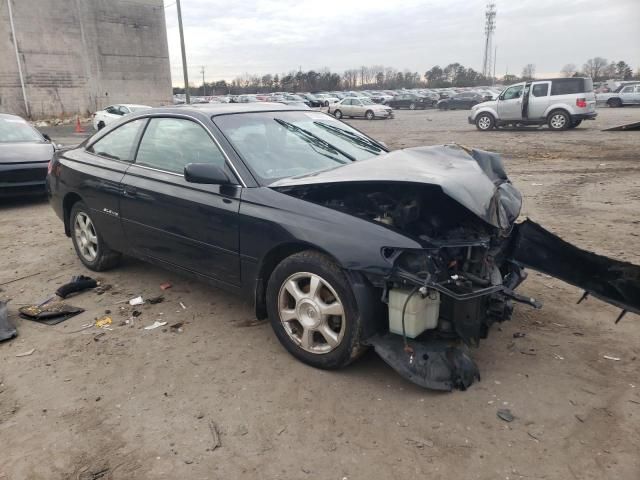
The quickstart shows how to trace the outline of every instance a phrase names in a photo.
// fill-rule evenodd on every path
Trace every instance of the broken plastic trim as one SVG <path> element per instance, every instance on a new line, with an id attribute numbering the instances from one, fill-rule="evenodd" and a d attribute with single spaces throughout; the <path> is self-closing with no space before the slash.
<path id="1" fill-rule="evenodd" d="M 450 391 L 454 389 L 466 390 L 476 379 L 480 381 L 480 374 L 477 366 L 473 359 L 468 355 L 466 347 L 462 346 L 452 345 L 446 342 L 434 340 L 410 343 L 411 352 L 407 352 L 401 336 L 389 333 L 384 335 L 378 335 L 368 339 L 367 343 L 373 346 L 376 352 L 384 361 L 406 379 L 424 388 L 445 391 Z"/>
<path id="2" fill-rule="evenodd" d="M 511 255 L 515 263 L 547 274 L 583 289 L 585 293 L 624 310 L 640 314 L 640 266 L 610 258 L 583 250 L 563 240 L 529 219 L 515 226 Z"/>

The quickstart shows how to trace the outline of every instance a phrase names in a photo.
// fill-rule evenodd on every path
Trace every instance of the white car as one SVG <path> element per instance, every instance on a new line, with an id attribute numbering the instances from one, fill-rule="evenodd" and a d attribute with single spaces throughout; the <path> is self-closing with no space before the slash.
<path id="1" fill-rule="evenodd" d="M 110 123 L 119 119 L 128 114 L 138 111 L 153 108 L 149 106 L 133 104 L 118 104 L 109 106 L 102 110 L 98 111 L 93 114 L 93 128 L 96 130 L 100 130 Z"/>
<path id="2" fill-rule="evenodd" d="M 369 97 L 347 97 L 338 103 L 330 105 L 328 109 L 328 113 L 333 114 L 338 119 L 345 117 L 353 118 L 354 117 L 363 117 L 370 121 L 376 118 L 381 118 L 388 119 L 393 118 L 393 112 L 392 108 L 385 105 L 374 103 Z"/>

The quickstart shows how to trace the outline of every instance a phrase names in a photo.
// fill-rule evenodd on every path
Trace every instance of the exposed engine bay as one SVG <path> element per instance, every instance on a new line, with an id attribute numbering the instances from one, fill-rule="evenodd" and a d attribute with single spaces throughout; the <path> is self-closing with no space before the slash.
<path id="1" fill-rule="evenodd" d="M 406 249 L 385 245 L 380 253 L 389 266 L 384 275 L 361 268 L 370 283 L 380 291 L 380 301 L 387 305 L 386 316 L 376 334 L 367 339 L 386 362 L 408 379 L 427 388 L 444 390 L 465 389 L 479 377 L 478 369 L 467 350 L 486 337 L 492 324 L 511 319 L 515 301 L 541 309 L 541 302 L 514 292 L 526 278 L 525 267 L 533 268 L 585 289 L 585 296 L 591 294 L 622 309 L 621 317 L 629 310 L 640 314 L 640 267 L 587 252 L 565 242 L 530 220 L 516 224 L 522 203 L 520 194 L 508 179 L 498 154 L 443 145 L 388 153 L 385 164 L 379 158 L 357 163 L 368 165 L 353 166 L 353 179 L 348 181 L 326 174 L 317 176 L 307 183 L 304 178 L 278 187 L 282 192 L 370 222 L 403 234 L 419 243 L 422 248 Z M 397 171 L 416 171 L 414 180 Z M 394 167 L 393 156 L 410 167 L 397 163 Z"/>

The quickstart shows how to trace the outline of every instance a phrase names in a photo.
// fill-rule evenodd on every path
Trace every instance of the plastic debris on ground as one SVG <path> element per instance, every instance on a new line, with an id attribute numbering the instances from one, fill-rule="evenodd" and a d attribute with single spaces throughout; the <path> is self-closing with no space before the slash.
<path id="1" fill-rule="evenodd" d="M 506 422 L 512 422 L 515 418 L 509 409 L 499 409 L 497 412 L 497 417 Z"/>
<path id="2" fill-rule="evenodd" d="M 38 305 L 30 305 L 19 308 L 20 316 L 25 319 L 35 321 L 49 325 L 55 325 L 64 321 L 86 310 L 61 302 L 49 302 L 49 303 Z"/>
<path id="3" fill-rule="evenodd" d="M 145 303 L 143 298 L 141 297 L 143 296 L 139 296 L 129 300 L 129 304 L 132 306 L 134 306 L 141 305 Z"/>
<path id="4" fill-rule="evenodd" d="M 94 288 L 98 286 L 98 284 L 96 280 L 90 277 L 81 275 L 72 277 L 71 282 L 63 285 L 56 290 L 56 295 L 64 299 L 71 295 L 71 294 L 85 290 Z"/>
<path id="5" fill-rule="evenodd" d="M 182 308 L 182 309 L 186 309 L 187 308 L 183 302 L 179 302 L 179 303 Z"/>
<path id="6" fill-rule="evenodd" d="M 170 289 L 172 286 L 173 285 L 169 282 L 164 282 L 166 283 L 162 283 L 160 286 L 161 289 L 164 290 Z"/>
<path id="7" fill-rule="evenodd" d="M 615 361 L 619 361 L 622 359 L 620 358 L 608 355 L 603 355 L 603 358 L 609 360 Z"/>
<path id="8" fill-rule="evenodd" d="M 24 357 L 32 355 L 35 351 L 35 348 L 32 349 L 15 355 L 17 357 Z"/>
<path id="9" fill-rule="evenodd" d="M 16 328 L 8 318 L 8 311 L 6 302 L 0 301 L 0 341 L 8 340 L 16 337 L 18 333 Z"/>
<path id="10" fill-rule="evenodd" d="M 101 328 L 106 327 L 112 324 L 112 318 L 106 315 L 96 320 L 95 325 L 96 327 Z"/>
<path id="11" fill-rule="evenodd" d="M 151 330 L 167 325 L 168 322 L 163 322 L 155 321 L 153 324 L 143 328 L 146 330 Z"/>

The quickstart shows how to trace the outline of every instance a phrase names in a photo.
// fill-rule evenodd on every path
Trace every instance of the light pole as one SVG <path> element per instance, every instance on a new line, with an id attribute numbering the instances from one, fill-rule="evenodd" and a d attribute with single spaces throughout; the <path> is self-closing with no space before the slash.
<path id="1" fill-rule="evenodd" d="M 176 0 L 177 12 L 180 38 L 182 58 L 183 70 L 184 82 L 185 86 L 186 104 L 190 104 L 190 98 L 186 56 L 184 39 L 182 19 L 181 10 L 180 0 Z"/>

